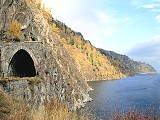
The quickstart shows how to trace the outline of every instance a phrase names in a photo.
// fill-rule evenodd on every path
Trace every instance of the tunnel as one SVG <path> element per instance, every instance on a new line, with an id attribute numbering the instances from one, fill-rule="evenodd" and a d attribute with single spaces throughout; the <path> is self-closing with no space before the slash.
<path id="1" fill-rule="evenodd" d="M 10 76 L 21 77 L 32 77 L 36 76 L 36 72 L 33 59 L 31 57 L 28 52 L 22 49 L 18 51 L 17 51 L 12 58 L 10 64 L 9 63 Z"/>

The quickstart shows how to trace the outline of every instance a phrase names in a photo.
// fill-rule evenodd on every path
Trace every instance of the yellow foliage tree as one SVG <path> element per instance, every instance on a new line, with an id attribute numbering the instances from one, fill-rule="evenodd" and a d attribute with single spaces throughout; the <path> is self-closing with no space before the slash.
<path id="1" fill-rule="evenodd" d="M 122 80 L 123 76 L 123 75 L 120 71 L 120 77 Z"/>
<path id="2" fill-rule="evenodd" d="M 21 25 L 17 20 L 13 20 L 15 21 L 11 21 L 13 22 L 9 25 L 8 34 L 12 39 L 21 39 L 22 35 L 21 29 Z"/>
<path id="3" fill-rule="evenodd" d="M 59 29 L 54 22 L 51 27 L 53 31 L 54 32 L 58 34 L 60 34 L 60 30 Z"/>

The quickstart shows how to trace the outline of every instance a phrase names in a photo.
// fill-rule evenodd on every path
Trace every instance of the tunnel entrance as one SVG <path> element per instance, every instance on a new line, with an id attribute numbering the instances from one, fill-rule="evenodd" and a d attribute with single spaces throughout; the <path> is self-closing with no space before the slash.
<path id="1" fill-rule="evenodd" d="M 36 76 L 36 72 L 33 60 L 32 59 L 28 52 L 22 49 L 20 50 L 14 54 L 14 55 L 9 65 L 9 70 L 10 76 L 23 77 L 32 77 Z"/>

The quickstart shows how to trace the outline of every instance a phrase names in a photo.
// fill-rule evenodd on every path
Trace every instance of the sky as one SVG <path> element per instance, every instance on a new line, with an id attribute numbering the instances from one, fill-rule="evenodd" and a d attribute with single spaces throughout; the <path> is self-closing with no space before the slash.
<path id="1" fill-rule="evenodd" d="M 102 49 L 113 51 L 118 53 L 127 55 L 131 58 L 135 60 L 145 62 L 151 64 L 160 73 L 160 0 L 42 0 L 46 5 L 51 8 L 53 17 L 63 22 L 68 26 L 74 30 L 74 31 L 81 32 L 86 40 L 90 40 L 93 45 L 99 48 L 104 48 Z"/>

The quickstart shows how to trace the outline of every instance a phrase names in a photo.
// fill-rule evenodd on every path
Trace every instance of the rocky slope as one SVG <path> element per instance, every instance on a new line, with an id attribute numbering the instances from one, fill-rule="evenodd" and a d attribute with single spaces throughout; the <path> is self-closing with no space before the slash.
<path id="1" fill-rule="evenodd" d="M 143 62 L 139 62 L 135 61 L 127 56 L 125 55 L 118 54 L 112 51 L 102 50 L 104 49 L 99 49 L 100 52 L 109 58 L 113 65 L 116 66 L 121 66 L 122 71 L 123 75 L 124 73 L 127 77 L 128 75 L 128 73 L 132 73 L 130 74 L 129 75 L 132 75 L 142 73 L 156 73 L 156 70 L 150 65 Z"/>
<path id="2" fill-rule="evenodd" d="M 41 0 L 0 0 L 0 38 L 1 42 L 5 42 L 9 43 L 15 41 L 21 42 L 28 41 L 32 42 L 33 41 L 39 41 L 44 45 L 48 55 L 47 60 L 43 59 L 49 64 L 43 68 L 49 71 L 44 74 L 39 74 L 39 78 L 40 76 L 44 80 L 32 85 L 30 90 L 30 83 L 27 79 L 24 81 L 19 81 L 16 79 L 11 81 L 9 80 L 6 81 L 2 79 L 1 84 L 0 83 L 1 88 L 13 95 L 20 96 L 19 98 L 28 99 L 27 96 L 34 95 L 31 97 L 35 98 L 37 97 L 38 102 L 43 102 L 43 101 L 52 99 L 52 98 L 67 102 L 70 108 L 71 109 L 75 109 L 84 105 L 85 102 L 89 100 L 88 93 L 89 89 L 90 89 L 85 81 L 78 68 L 77 69 L 77 64 L 67 51 L 63 46 L 58 35 L 55 32 L 54 33 L 50 24 L 51 18 L 50 14 L 46 10 L 46 9 L 41 6 Z M 54 75 L 52 68 L 53 63 L 58 67 L 57 72 L 59 73 L 58 77 L 57 82 L 53 75 Z M 22 84 L 26 87 L 23 91 L 19 91 L 19 86 L 23 85 Z M 52 89 L 52 91 L 48 90 Z M 36 47 L 35 50 L 36 52 Z"/>

